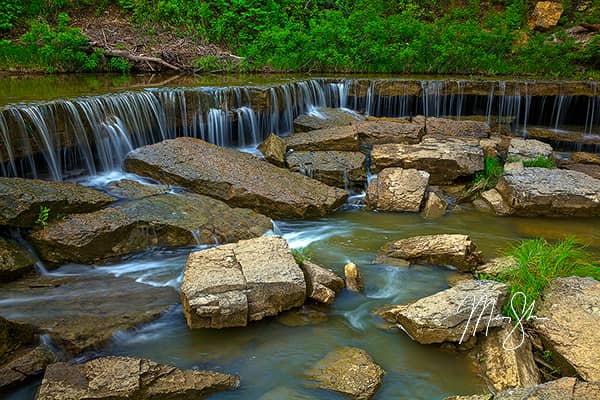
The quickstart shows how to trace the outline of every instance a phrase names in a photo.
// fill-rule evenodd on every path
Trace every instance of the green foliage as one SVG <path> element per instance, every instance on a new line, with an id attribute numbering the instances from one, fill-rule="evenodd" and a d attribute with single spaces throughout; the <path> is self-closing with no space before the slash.
<path id="1" fill-rule="evenodd" d="M 532 167 L 551 168 L 555 168 L 556 166 L 554 159 L 547 157 L 539 156 L 534 159 L 530 160 L 523 161 L 523 166 L 526 167 Z"/>
<path id="2" fill-rule="evenodd" d="M 115 57 L 111 58 L 109 63 L 111 71 L 115 71 L 120 72 L 123 74 L 129 73 L 131 69 L 131 65 L 128 61 L 128 60 L 118 57 Z"/>
<path id="3" fill-rule="evenodd" d="M 513 309 L 508 305 L 503 309 L 504 314 L 515 320 L 523 317 L 524 311 L 528 309 L 535 301 L 539 300 L 542 292 L 553 278 L 573 276 L 592 277 L 600 281 L 600 267 L 588 251 L 586 246 L 572 238 L 567 238 L 554 244 L 549 243 L 540 237 L 539 239 L 524 241 L 509 251 L 508 255 L 512 256 L 517 260 L 518 268 L 506 271 L 491 279 L 508 283 L 511 287 L 511 293 L 513 300 Z M 525 298 L 521 296 L 513 296 L 519 292 L 525 294 Z"/>
<path id="4" fill-rule="evenodd" d="M 292 254 L 295 260 L 298 265 L 302 265 L 303 263 L 311 260 L 312 258 L 312 254 L 308 248 L 300 248 L 298 249 L 291 249 Z"/>
<path id="5" fill-rule="evenodd" d="M 498 158 L 494 157 L 490 157 L 486 156 L 484 163 L 484 170 L 476 174 L 472 183 L 472 187 L 480 187 L 482 191 L 490 189 L 496 186 L 498 180 L 504 171 L 503 166 Z"/>
<path id="6" fill-rule="evenodd" d="M 39 211 L 38 216 L 35 222 L 35 224 L 39 225 L 44 228 L 48 225 L 50 214 L 51 209 L 49 207 L 41 206 Z"/>

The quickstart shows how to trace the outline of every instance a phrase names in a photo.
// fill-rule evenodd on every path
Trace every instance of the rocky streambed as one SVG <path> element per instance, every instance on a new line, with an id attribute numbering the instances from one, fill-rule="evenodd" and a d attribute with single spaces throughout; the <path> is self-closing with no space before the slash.
<path id="1" fill-rule="evenodd" d="M 509 300 L 509 286 L 476 277 L 507 265 L 497 260 L 488 264 L 519 239 L 540 237 L 559 239 L 572 234 L 591 244 L 592 253 L 599 250 L 600 182 L 585 166 L 599 165 L 594 154 L 577 154 L 559 160 L 550 145 L 538 141 L 502 135 L 480 121 L 417 117 L 408 119 L 366 118 L 348 113 L 342 117 L 305 116 L 297 120 L 297 133 L 283 138 L 272 134 L 259 148 L 260 157 L 191 138 L 172 139 L 131 151 L 123 162 L 123 172 L 63 184 L 16 178 L 0 178 L 1 271 L 0 327 L 6 346 L 2 347 L 3 389 L 11 399 L 106 398 L 183 398 L 187 396 L 254 399 L 303 398 L 442 398 L 528 387 L 508 398 L 522 398 L 547 391 L 563 399 L 561 389 L 574 398 L 599 398 L 598 282 L 590 278 L 563 278 L 552 283 L 538 311 L 548 322 L 536 322 L 519 353 L 501 348 L 508 327 L 498 313 Z M 534 351 L 552 351 L 560 376 L 576 376 L 538 386 L 550 378 L 541 375 Z M 493 157 L 506 169 L 491 186 L 470 185 Z M 470 308 L 493 323 L 470 328 Z M 494 301 L 498 308 L 477 310 L 477 298 L 486 296 Z M 554 168 L 528 167 L 530 160 L 553 160 Z"/>

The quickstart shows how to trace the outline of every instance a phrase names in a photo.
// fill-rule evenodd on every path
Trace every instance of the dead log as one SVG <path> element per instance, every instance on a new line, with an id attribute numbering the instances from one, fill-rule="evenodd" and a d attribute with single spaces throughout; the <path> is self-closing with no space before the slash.
<path id="1" fill-rule="evenodd" d="M 150 62 L 162 65 L 172 70 L 180 71 L 180 68 L 169 63 L 165 61 L 160 58 L 155 57 L 141 56 L 134 55 L 124 50 L 104 50 L 104 55 L 112 57 L 119 57 L 127 59 L 136 62 Z"/>

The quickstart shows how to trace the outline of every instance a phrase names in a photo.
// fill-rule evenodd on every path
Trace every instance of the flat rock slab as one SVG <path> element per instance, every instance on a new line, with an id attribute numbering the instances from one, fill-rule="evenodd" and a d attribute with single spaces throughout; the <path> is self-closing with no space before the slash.
<path id="1" fill-rule="evenodd" d="M 500 311 L 508 299 L 510 290 L 509 286 L 498 282 L 483 280 L 474 280 L 461 283 L 451 288 L 421 299 L 413 303 L 394 308 L 398 325 L 409 334 L 412 339 L 423 344 L 450 342 L 465 342 L 477 332 L 486 331 L 489 322 L 490 327 L 500 326 L 503 322 Z M 479 315 L 481 319 L 478 324 Z"/>
<path id="2" fill-rule="evenodd" d="M 368 120 L 355 125 L 356 132 L 362 145 L 371 146 L 377 144 L 388 144 L 392 143 L 411 144 L 416 144 L 420 142 L 425 133 L 423 124 L 411 123 L 404 120 L 382 119 Z"/>
<path id="3" fill-rule="evenodd" d="M 533 320 L 533 326 L 542 338 L 543 342 L 549 346 L 559 365 L 568 367 L 564 373 L 568 374 L 573 371 L 586 381 L 600 381 L 600 283 L 592 278 L 569 277 L 553 279 L 549 287 L 545 289 L 542 302 L 538 304 L 536 315 L 547 320 L 537 319 Z"/>
<path id="4" fill-rule="evenodd" d="M 366 196 L 366 202 L 368 206 L 374 209 L 385 211 L 392 211 L 419 212 L 426 192 L 428 187 L 429 173 L 424 171 L 419 171 L 415 169 L 391 168 L 386 168 L 378 174 L 378 177 L 372 180 L 369 185 Z"/>
<path id="5" fill-rule="evenodd" d="M 126 255 L 154 247 L 177 247 L 196 244 L 205 244 L 226 243 L 259 236 L 272 229 L 271 219 L 248 209 L 233 208 L 218 200 L 205 196 L 189 193 L 152 196 L 127 202 L 89 214 L 77 214 L 51 224 L 47 227 L 32 234 L 30 238 L 40 257 L 49 263 L 58 264 L 69 262 L 87 263 L 108 261 Z"/>
<path id="6" fill-rule="evenodd" d="M 250 322 L 273 316 L 291 308 L 300 306 L 305 302 L 307 289 L 303 272 L 297 264 L 285 240 L 274 236 L 267 236 L 191 253 L 188 258 L 181 287 L 181 298 L 185 317 L 190 328 L 217 328 L 245 326 Z"/>
<path id="7" fill-rule="evenodd" d="M 338 108 L 332 108 L 320 107 L 309 113 L 298 116 L 294 121 L 294 132 L 304 132 L 321 129 L 350 125 L 364 119 L 361 115 Z"/>
<path id="8" fill-rule="evenodd" d="M 476 143 L 447 139 L 442 140 L 430 138 L 424 140 L 419 144 L 412 145 L 394 144 L 375 145 L 371 153 L 371 170 L 376 173 L 386 168 L 393 167 L 400 167 L 406 169 L 415 169 L 425 171 L 430 174 L 430 184 L 439 184 L 450 183 L 459 178 L 473 175 L 484 168 L 484 156 L 482 148 Z"/>
<path id="9" fill-rule="evenodd" d="M 508 157 L 516 157 L 523 161 L 532 160 L 538 158 L 547 158 L 551 156 L 553 151 L 552 146 L 543 142 L 533 139 L 512 138 L 508 150 Z"/>
<path id="10" fill-rule="evenodd" d="M 357 129 L 353 126 L 345 126 L 341 127 L 322 129 L 306 132 L 299 132 L 285 138 L 287 150 L 302 151 L 350 151 L 354 152 L 360 150 Z"/>
<path id="11" fill-rule="evenodd" d="M 0 314 L 12 320 L 29 323 L 48 332 L 54 344 L 74 356 L 84 351 L 98 349 L 112 338 L 113 333 L 122 330 L 126 330 L 151 321 L 158 317 L 166 310 L 178 303 L 177 293 L 170 287 L 154 287 L 138 283 L 128 278 L 117 278 L 105 275 L 71 278 L 53 278 L 41 276 L 27 278 L 0 286 Z"/>
<path id="12" fill-rule="evenodd" d="M 343 204 L 348 197 L 345 191 L 325 185 L 320 182 L 275 166 L 247 153 L 221 147 L 193 138 L 178 138 L 139 148 L 130 153 L 125 160 L 125 169 L 131 172 L 156 179 L 163 183 L 184 186 L 197 193 L 213 197 L 235 207 L 249 208 L 274 218 L 300 218 L 324 215 Z"/>
<path id="13" fill-rule="evenodd" d="M 346 189 L 355 189 L 364 187 L 367 179 L 366 172 L 366 158 L 364 154 L 359 152 L 325 151 L 294 151 L 289 154 L 286 159 L 289 169 L 295 172 L 300 172 L 310 177 L 320 181 L 328 185 Z"/>
<path id="14" fill-rule="evenodd" d="M 565 169 L 574 171 L 578 171 L 590 176 L 591 177 L 596 179 L 600 179 L 600 165 L 579 163 L 577 164 L 569 164 L 564 166 Z"/>
<path id="15" fill-rule="evenodd" d="M 217 391 L 236 389 L 239 385 L 239 377 L 211 371 L 195 370 L 182 370 L 170 365 L 164 365 L 148 360 L 129 357 L 103 357 L 82 364 L 74 365 L 66 363 L 57 363 L 48 367 L 39 390 L 36 400 L 75 400 L 86 399 L 109 400 L 150 399 L 167 399 L 172 400 L 199 399 Z"/>
<path id="16" fill-rule="evenodd" d="M 35 266 L 36 260 L 28 251 L 15 242 L 0 238 L 0 282 L 7 282 L 17 279 L 27 272 L 32 270 Z"/>
<path id="17" fill-rule="evenodd" d="M 334 391 L 342 394 L 352 399 L 363 400 L 371 399 L 376 393 L 381 386 L 384 374 L 384 370 L 377 364 L 373 360 L 364 350 L 351 347 L 342 347 L 329 353 L 326 357 L 321 360 L 307 373 L 307 377 L 317 383 L 319 388 Z"/>
<path id="18" fill-rule="evenodd" d="M 106 188 L 109 193 L 119 198 L 132 199 L 138 199 L 167 193 L 171 191 L 171 187 L 167 185 L 160 185 L 144 183 L 137 181 L 126 179 L 119 180 L 109 183 Z"/>
<path id="19" fill-rule="evenodd" d="M 505 173 L 499 180 L 496 189 L 510 208 L 514 210 L 514 215 L 529 216 L 560 216 L 564 215 L 579 216 L 595 216 L 600 215 L 600 180 L 591 177 L 581 172 L 546 168 L 531 167 Z"/>
<path id="20" fill-rule="evenodd" d="M 482 121 L 468 120 L 458 120 L 433 117 L 427 117 L 426 119 L 422 117 L 415 118 L 415 122 L 420 122 L 426 125 L 425 131 L 427 136 L 446 137 L 486 138 L 490 136 L 491 129 L 487 123 Z"/>
<path id="21" fill-rule="evenodd" d="M 60 215 L 89 212 L 97 210 L 111 203 L 117 199 L 96 190 L 73 183 L 52 182 L 34 179 L 12 178 L 0 178 L 0 225 L 5 225 L 17 227 L 34 227 L 42 206 L 50 208 L 50 218 Z"/>
<path id="22" fill-rule="evenodd" d="M 479 265 L 483 263 L 483 258 L 481 253 L 473 241 L 467 235 L 455 234 L 441 234 L 437 235 L 429 235 L 417 236 L 399 240 L 385 244 L 381 250 L 381 254 L 390 257 L 406 260 L 412 263 L 425 263 L 437 265 L 451 265 L 464 272 L 472 271 Z"/>

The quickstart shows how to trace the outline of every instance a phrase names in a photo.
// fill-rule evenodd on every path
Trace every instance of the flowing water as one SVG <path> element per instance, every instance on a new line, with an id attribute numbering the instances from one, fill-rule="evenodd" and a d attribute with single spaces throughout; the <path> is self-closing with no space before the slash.
<path id="1" fill-rule="evenodd" d="M 498 218 L 461 206 L 439 220 L 425 221 L 418 214 L 370 212 L 350 203 L 363 197 L 358 193 L 343 209 L 325 218 L 299 221 L 275 221 L 275 232 L 285 237 L 293 248 L 309 248 L 314 260 L 342 274 L 345 262 L 352 261 L 361 267 L 367 285 L 364 293 L 341 292 L 332 306 L 311 306 L 239 329 L 189 331 L 178 304 L 154 322 L 129 331 L 115 333 L 107 347 L 81 358 L 115 354 L 139 356 L 185 368 L 211 369 L 241 375 L 240 390 L 211 395 L 215 399 L 337 399 L 341 396 L 313 388 L 303 377 L 308 368 L 337 346 L 354 346 L 366 350 L 386 371 L 384 383 L 375 399 L 439 399 L 456 394 L 484 393 L 487 388 L 466 354 L 418 344 L 371 313 L 381 305 L 412 301 L 447 288 L 446 278 L 454 271 L 426 265 L 407 267 L 371 264 L 380 247 L 388 241 L 417 234 L 444 233 L 468 233 L 488 258 L 497 255 L 521 239 L 539 237 L 558 239 L 572 234 L 591 244 L 596 253 L 600 247 L 599 219 Z M 414 97 L 408 84 L 401 88 L 405 95 L 385 96 L 378 94 L 379 81 L 368 81 L 361 96 L 350 96 L 358 81 L 335 78 L 290 81 L 278 76 L 267 83 L 254 78 L 248 87 L 223 88 L 214 81 L 208 87 L 130 90 L 130 86 L 149 84 L 128 82 L 123 89 L 116 84 L 90 84 L 88 79 L 70 89 L 57 90 L 58 100 L 33 96 L 28 88 L 13 89 L 0 116 L 0 142 L 4 143 L 3 175 L 43 176 L 58 180 L 73 179 L 102 190 L 113 180 L 141 178 L 118 171 L 125 153 L 139 146 L 175 136 L 192 136 L 255 153 L 256 146 L 270 131 L 285 135 L 293 130 L 293 117 L 321 106 L 342 107 L 371 115 L 407 115 L 416 114 L 464 116 L 479 110 L 485 118 L 510 116 L 517 121 L 513 129 L 522 129 L 528 123 L 546 125 L 576 124 L 581 132 L 600 132 L 598 97 L 570 96 L 544 98 L 515 93 L 514 85 L 502 83 L 491 85 L 487 96 L 468 95 L 466 83 L 456 82 L 457 92 L 447 95 L 447 81 L 421 81 L 422 97 Z M 200 248 L 152 249 L 115 264 L 99 266 L 65 265 L 49 273 L 59 278 L 73 276 L 93 277 L 114 276 L 152 286 L 169 286 L 178 291 L 187 254 Z M 116 289 L 106 286 L 84 286 L 69 294 L 51 289 L 42 296 L 29 292 L 15 296 L 10 290 L 0 291 L 0 316 L 17 319 L 29 310 L 60 315 L 59 298 L 104 298 Z M 13 144 L 4 115 L 16 120 L 17 136 L 30 138 L 30 145 L 41 151 L 28 154 Z M 33 399 L 39 381 L 9 394 L 8 400 Z M 567 114 L 584 103 L 589 107 L 582 117 Z M 69 146 L 59 133 L 78 132 Z M 25 100 L 45 100 L 41 102 L 16 104 Z M 121 93 L 105 95 L 106 90 Z M 226 78 L 226 86 L 235 78 Z M 85 97 L 61 99 L 73 95 Z"/>

